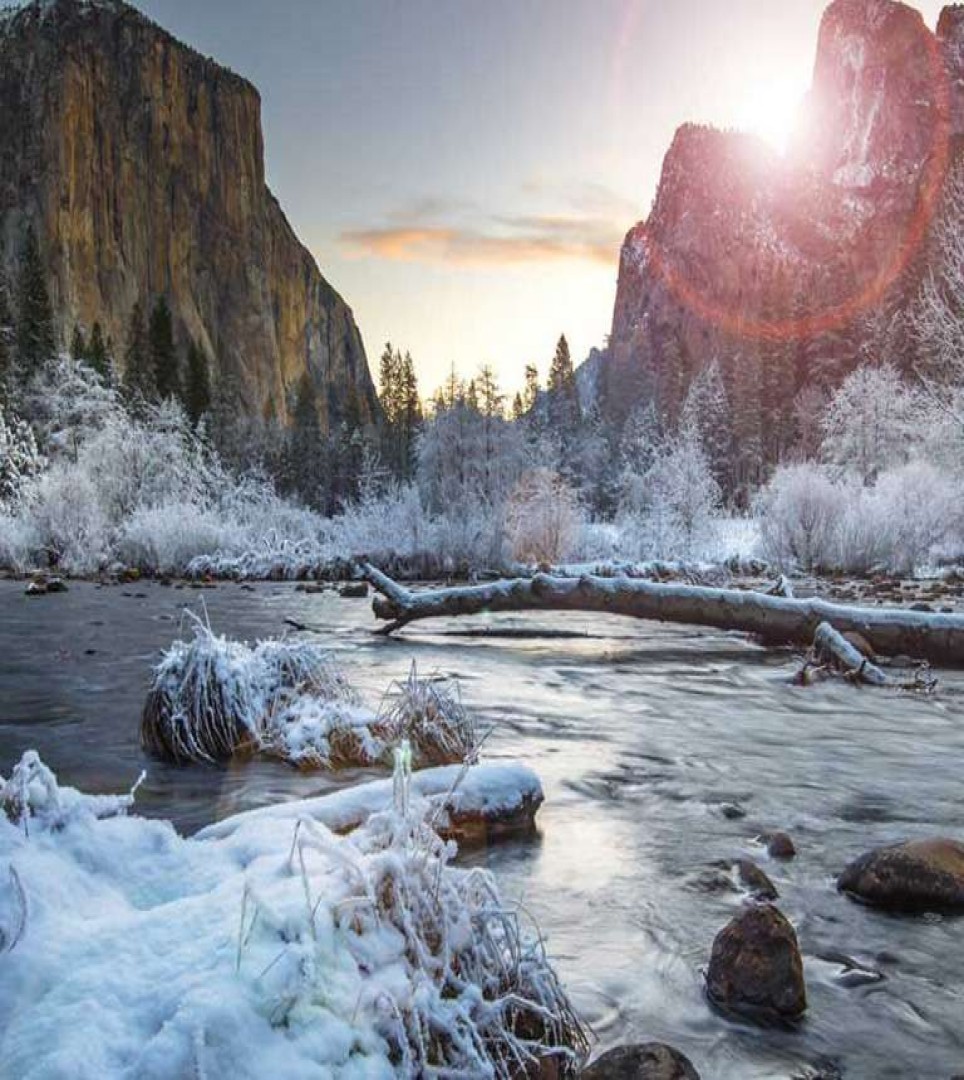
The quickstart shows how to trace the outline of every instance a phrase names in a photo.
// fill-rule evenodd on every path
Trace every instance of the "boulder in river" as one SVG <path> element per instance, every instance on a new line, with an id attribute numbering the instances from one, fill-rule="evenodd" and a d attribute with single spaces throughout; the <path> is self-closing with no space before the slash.
<path id="1" fill-rule="evenodd" d="M 790 835 L 784 832 L 777 831 L 765 834 L 760 838 L 766 845 L 768 854 L 775 859 L 793 859 L 796 854 L 795 844 Z"/>
<path id="2" fill-rule="evenodd" d="M 796 935 L 790 923 L 773 905 L 763 904 L 745 908 L 718 934 L 714 942 L 706 982 L 706 992 L 711 1003 L 724 1013 L 735 1013 L 754 1022 L 766 1025 L 793 1023 L 801 1018 L 807 1006 L 802 960 Z"/>
<path id="3" fill-rule="evenodd" d="M 364 581 L 346 583 L 339 589 L 339 595 L 343 598 L 364 598 L 368 596 L 368 584 Z"/>
<path id="4" fill-rule="evenodd" d="M 872 906 L 894 912 L 913 913 L 964 913 L 964 844 L 944 837 L 903 843 L 872 850 L 852 862 L 838 878 L 838 888 L 852 898 Z"/>
<path id="5" fill-rule="evenodd" d="M 775 900 L 779 895 L 776 888 L 765 872 L 750 859 L 740 858 L 729 860 L 719 860 L 713 864 L 714 874 L 704 875 L 699 881 L 699 887 L 709 892 L 743 890 L 756 900 L 760 901 Z"/>
<path id="6" fill-rule="evenodd" d="M 618 1047 L 605 1053 L 581 1073 L 582 1080 L 699 1080 L 699 1074 L 686 1056 L 668 1045 L 657 1043 L 646 1043 Z"/>

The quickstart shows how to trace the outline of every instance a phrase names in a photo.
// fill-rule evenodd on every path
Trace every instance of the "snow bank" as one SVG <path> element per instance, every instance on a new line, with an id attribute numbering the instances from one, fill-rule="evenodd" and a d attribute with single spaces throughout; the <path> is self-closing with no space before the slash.
<path id="1" fill-rule="evenodd" d="M 372 1078 L 423 1075 L 509 1077 L 545 1054 L 557 1054 L 566 1071 L 584 1051 L 585 1039 L 537 937 L 525 934 L 487 871 L 452 867 L 453 845 L 443 843 L 427 824 L 431 808 L 408 792 L 405 773 L 400 774 L 401 799 L 348 837 L 338 837 L 316 819 L 295 825 L 291 814 L 247 814 L 239 827 L 202 839 L 181 839 L 168 823 L 125 816 L 97 819 L 79 794 L 61 787 L 42 769 L 47 797 L 77 809 L 52 821 L 32 812 L 26 829 L 0 813 L 0 918 L 23 923 L 17 938 L 0 959 L 0 1075 L 22 1078 L 180 1080 L 184 1077 Z"/>
<path id="2" fill-rule="evenodd" d="M 430 803 L 437 814 L 436 827 L 446 833 L 451 822 L 470 816 L 478 816 L 487 821 L 497 823 L 529 811 L 533 814 L 544 798 L 540 781 L 531 769 L 519 763 L 478 764 L 470 767 L 451 765 L 414 772 L 411 777 L 411 793 Z M 267 819 L 292 825 L 301 819 L 314 821 L 337 833 L 349 832 L 392 805 L 394 794 L 394 781 L 388 778 L 322 796 L 273 805 L 241 813 L 207 827 L 196 838 L 217 840 L 241 836 L 246 829 Z"/>

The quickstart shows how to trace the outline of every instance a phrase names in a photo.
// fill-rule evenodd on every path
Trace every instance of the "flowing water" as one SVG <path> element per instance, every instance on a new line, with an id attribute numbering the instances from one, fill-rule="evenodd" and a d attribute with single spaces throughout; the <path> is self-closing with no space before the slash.
<path id="1" fill-rule="evenodd" d="M 859 689 L 836 682 L 803 689 L 788 684 L 799 658 L 792 652 L 760 649 L 737 635 L 587 616 L 507 616 L 418 624 L 395 639 L 376 638 L 369 602 L 295 592 L 291 585 L 223 586 L 202 593 L 145 585 L 114 587 L 74 584 L 68 594 L 28 599 L 19 583 L 0 583 L 0 773 L 6 774 L 23 749 L 34 746 L 65 782 L 89 791 L 125 790 L 143 767 L 149 776 L 137 799 L 142 813 L 168 817 L 184 832 L 243 808 L 323 791 L 361 776 L 306 777 L 275 763 L 252 762 L 226 769 L 167 767 L 146 759 L 138 747 L 138 720 L 151 661 L 183 628 L 183 608 L 205 606 L 214 629 L 249 640 L 283 634 L 286 615 L 311 624 L 359 689 L 372 702 L 416 660 L 420 670 L 458 676 L 466 703 L 491 732 L 484 756 L 523 759 L 538 771 L 547 792 L 536 838 L 512 842 L 470 857 L 494 870 L 505 896 L 519 900 L 540 926 L 577 1007 L 594 1028 L 600 1047 L 652 1038 L 671 1042 L 689 1054 L 706 1080 L 831 1076 L 946 1080 L 964 1067 L 964 919 L 895 918 L 861 908 L 835 893 L 834 878 L 848 860 L 872 846 L 906 838 L 963 833 L 964 675 L 941 672 L 941 691 L 932 698 Z M 740 896 L 701 889 L 700 877 L 714 861 L 742 855 L 756 858 L 774 881 L 801 941 L 810 1000 L 808 1019 L 795 1031 L 762 1031 L 720 1019 L 705 1004 L 701 978 L 714 936 L 738 908 Z M 753 838 L 768 828 L 790 831 L 800 853 L 792 863 L 773 863 Z M 466 637 L 461 630 L 563 627 L 576 637 Z M 871 981 L 844 976 L 841 953 L 882 975 Z M 726 803 L 746 809 L 743 819 L 725 816 Z"/>

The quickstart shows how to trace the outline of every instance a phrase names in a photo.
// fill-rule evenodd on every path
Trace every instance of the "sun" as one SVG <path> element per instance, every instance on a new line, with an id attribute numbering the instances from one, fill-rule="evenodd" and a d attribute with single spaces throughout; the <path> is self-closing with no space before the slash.
<path id="1" fill-rule="evenodd" d="M 805 90 L 795 83 L 774 80 L 754 86 L 737 105 L 733 127 L 759 136 L 781 154 L 785 153 L 798 126 Z"/>

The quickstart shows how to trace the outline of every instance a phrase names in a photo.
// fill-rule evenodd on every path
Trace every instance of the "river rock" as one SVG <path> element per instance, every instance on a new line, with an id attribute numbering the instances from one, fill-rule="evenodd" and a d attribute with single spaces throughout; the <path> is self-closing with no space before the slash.
<path id="1" fill-rule="evenodd" d="M 668 1045 L 656 1042 L 618 1047 L 604 1054 L 580 1074 L 583 1080 L 699 1080 L 699 1074 L 686 1056 Z"/>
<path id="2" fill-rule="evenodd" d="M 715 872 L 711 875 L 705 875 L 699 879 L 699 887 L 706 891 L 715 892 L 724 890 L 737 891 L 738 887 L 743 889 L 755 900 L 764 901 L 777 899 L 779 895 L 776 888 L 765 872 L 750 859 L 740 858 L 732 860 L 721 860 L 712 864 Z"/>
<path id="3" fill-rule="evenodd" d="M 368 585 L 366 581 L 348 583 L 342 586 L 339 591 L 339 595 L 343 598 L 365 598 L 368 594 Z"/>
<path id="4" fill-rule="evenodd" d="M 851 863 L 838 878 L 838 888 L 853 899 L 890 911 L 913 913 L 931 912 L 964 914 L 964 845 L 951 839 L 939 838 L 898 844 L 872 850 Z"/>
<path id="5" fill-rule="evenodd" d="M 794 858 L 796 854 L 795 844 L 791 837 L 785 832 L 765 833 L 761 838 L 766 845 L 767 851 L 771 858 L 788 860 Z"/>
<path id="6" fill-rule="evenodd" d="M 715 938 L 706 979 L 706 991 L 711 1003 L 723 1012 L 735 1013 L 760 1024 L 782 1024 L 798 1020 L 805 1013 L 807 1005 L 802 960 L 795 932 L 787 919 L 772 904 L 745 907 Z"/>

